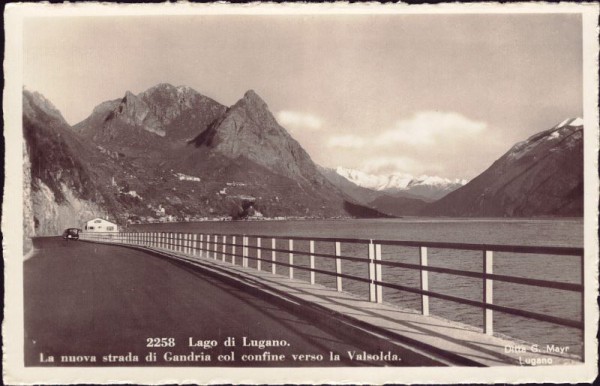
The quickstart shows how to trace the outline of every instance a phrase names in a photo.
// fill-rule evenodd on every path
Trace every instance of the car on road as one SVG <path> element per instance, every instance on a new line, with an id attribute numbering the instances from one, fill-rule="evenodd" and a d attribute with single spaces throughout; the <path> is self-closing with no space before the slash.
<path id="1" fill-rule="evenodd" d="M 62 237 L 66 240 L 77 240 L 79 239 L 79 235 L 80 229 L 76 228 L 67 228 L 63 233 Z"/>

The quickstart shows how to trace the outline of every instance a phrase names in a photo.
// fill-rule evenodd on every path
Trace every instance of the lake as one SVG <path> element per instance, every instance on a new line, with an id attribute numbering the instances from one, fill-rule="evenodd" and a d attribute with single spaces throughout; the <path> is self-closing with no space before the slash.
<path id="1" fill-rule="evenodd" d="M 315 220 L 279 221 L 213 221 L 194 223 L 168 223 L 131 225 L 130 230 L 161 232 L 178 232 L 208 234 L 240 234 L 253 235 L 371 239 L 488 244 L 583 247 L 583 220 L 579 218 L 553 219 L 471 219 L 405 218 L 398 219 Z M 493 290 L 494 304 L 575 320 L 581 319 L 580 293 L 495 281 Z M 496 252 L 494 256 L 493 272 L 497 274 L 574 283 L 581 283 L 579 257 L 505 253 Z M 582 339 L 580 330 L 507 314 L 495 311 L 493 332 L 542 345 L 551 344 L 570 347 L 569 352 L 580 355 L 582 351 Z M 432 291 L 473 300 L 482 300 L 482 279 L 429 272 L 429 288 Z M 429 265 L 433 266 L 481 272 L 483 263 L 481 251 L 471 251 L 428 248 Z M 482 309 L 438 299 L 430 298 L 430 314 L 480 328 L 483 322 Z M 420 272 L 410 269 L 383 266 L 383 281 L 416 288 L 420 288 Z M 383 300 L 405 308 L 421 310 L 420 295 L 383 287 Z M 419 248 L 383 245 L 382 260 L 396 261 L 419 264 Z M 341 243 L 341 255 L 367 258 L 368 248 L 366 244 Z M 367 265 L 361 262 L 342 261 L 342 272 L 368 279 Z M 308 267 L 308 256 L 301 253 L 308 251 L 308 241 L 295 240 L 294 245 L 294 264 Z M 368 298 L 368 284 L 343 278 L 344 290 Z M 316 268 L 335 272 L 335 260 L 316 257 Z M 316 273 L 316 282 L 335 289 L 335 278 L 329 275 Z M 316 242 L 316 253 L 334 253 L 334 242 Z M 293 275 L 299 279 L 308 280 L 309 272 L 296 269 Z M 284 239 L 277 239 L 277 248 L 288 249 L 288 242 Z M 287 267 L 277 266 L 277 274 L 288 275 Z M 264 262 L 261 269 L 271 270 L 270 263 Z M 287 255 L 280 254 L 278 260 L 287 262 Z M 255 249 L 249 248 L 250 257 L 255 256 Z M 250 267 L 256 267 L 256 261 L 250 260 Z M 255 239 L 250 238 L 250 245 L 256 245 Z"/>

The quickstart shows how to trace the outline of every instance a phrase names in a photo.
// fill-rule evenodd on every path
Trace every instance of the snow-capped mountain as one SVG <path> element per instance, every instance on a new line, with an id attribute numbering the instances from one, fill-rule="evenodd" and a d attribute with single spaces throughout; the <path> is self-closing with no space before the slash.
<path id="1" fill-rule="evenodd" d="M 430 200 L 436 200 L 466 184 L 468 180 L 460 179 L 453 180 L 441 177 L 424 175 L 417 177 L 408 174 L 376 175 L 366 173 L 358 170 L 341 167 L 337 167 L 335 172 L 358 186 L 370 189 L 390 193 L 404 193 Z"/>
<path id="2" fill-rule="evenodd" d="M 583 216 L 583 120 L 579 118 L 570 118 L 547 130 L 538 133 L 516 144 L 485 171 L 463 187 L 426 207 L 422 215 L 509 217 L 552 216 Z"/>

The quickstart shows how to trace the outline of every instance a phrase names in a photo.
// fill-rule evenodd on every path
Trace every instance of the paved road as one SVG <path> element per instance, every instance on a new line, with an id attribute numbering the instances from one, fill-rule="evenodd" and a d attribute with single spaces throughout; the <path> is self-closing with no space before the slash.
<path id="1" fill-rule="evenodd" d="M 220 366 L 290 366 L 383 365 L 381 361 L 349 361 L 347 351 L 363 352 L 363 348 L 344 342 L 333 333 L 322 329 L 282 308 L 228 285 L 195 269 L 164 259 L 127 248 L 82 242 L 64 241 L 59 238 L 38 238 L 33 241 L 37 251 L 24 265 L 25 325 L 25 362 L 27 366 L 50 365 L 81 365 L 93 355 L 97 361 L 91 365 Z M 273 344 L 290 344 L 284 347 L 242 347 L 244 336 L 249 344 L 251 340 L 266 340 Z M 147 347 L 149 338 L 173 338 L 174 347 Z M 311 354 L 323 356 L 323 361 L 295 361 L 291 354 Z M 201 340 L 218 342 L 216 347 L 189 347 L 190 337 L 193 342 Z M 143 360 L 149 352 L 156 352 L 157 362 L 147 362 Z M 173 360 L 173 355 L 186 355 L 186 361 L 167 361 L 165 354 Z M 75 363 L 61 361 L 61 356 L 80 356 Z M 229 336 L 235 338 L 236 347 L 225 347 L 224 343 Z M 233 361 L 218 361 L 219 355 L 229 355 L 234 351 Z M 331 351 L 340 355 L 340 362 L 329 361 Z M 45 362 L 51 355 L 56 362 Z M 129 362 L 135 355 L 139 362 Z M 285 359 L 281 360 L 274 355 L 284 355 Z M 250 355 L 245 362 L 242 355 Z M 110 353 L 119 358 L 109 358 Z"/>

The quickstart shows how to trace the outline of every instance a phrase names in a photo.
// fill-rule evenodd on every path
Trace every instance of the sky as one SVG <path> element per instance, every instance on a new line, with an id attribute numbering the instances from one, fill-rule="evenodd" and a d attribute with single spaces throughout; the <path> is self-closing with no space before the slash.
<path id="1" fill-rule="evenodd" d="M 233 105 L 249 89 L 255 90 L 265 101 L 277 119 L 306 150 L 317 164 L 328 167 L 343 166 L 374 174 L 401 173 L 470 179 L 478 175 L 515 144 L 568 118 L 583 115 L 582 27 L 579 14 L 408 14 L 330 15 L 247 15 L 38 17 L 25 19 L 23 31 L 23 80 L 25 88 L 40 92 L 56 106 L 71 125 L 85 119 L 100 102 L 120 98 L 128 91 L 137 94 L 159 83 L 189 86 L 225 105 Z"/>

